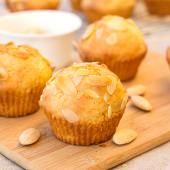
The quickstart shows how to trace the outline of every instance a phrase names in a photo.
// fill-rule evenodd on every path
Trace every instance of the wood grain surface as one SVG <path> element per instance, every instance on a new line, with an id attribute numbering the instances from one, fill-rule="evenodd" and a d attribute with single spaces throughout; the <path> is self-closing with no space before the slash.
<path id="1" fill-rule="evenodd" d="M 150 52 L 145 59 L 142 64 L 137 75 L 133 80 L 124 83 L 125 88 L 135 85 L 140 84 L 147 86 L 147 91 L 144 97 L 149 100 L 153 107 L 152 112 L 146 112 L 139 110 L 132 105 L 131 101 L 129 101 L 127 108 L 118 128 L 130 128 L 135 130 L 138 134 L 137 139 L 131 143 L 126 145 L 120 146 L 115 145 L 111 140 L 106 142 L 106 147 L 102 147 L 100 145 L 92 145 L 87 147 L 83 146 L 75 146 L 64 143 L 54 137 L 47 119 L 41 110 L 36 113 L 26 117 L 16 118 L 0 118 L 0 152 L 4 155 L 24 168 L 28 170 L 55 170 L 53 169 L 62 170 L 68 170 L 103 169 L 109 169 L 153 148 L 170 140 L 170 93 L 169 95 L 170 87 L 170 71 L 164 56 Z M 29 146 L 23 146 L 19 144 L 18 139 L 21 133 L 25 130 L 32 127 L 39 129 L 42 135 L 38 142 Z"/>

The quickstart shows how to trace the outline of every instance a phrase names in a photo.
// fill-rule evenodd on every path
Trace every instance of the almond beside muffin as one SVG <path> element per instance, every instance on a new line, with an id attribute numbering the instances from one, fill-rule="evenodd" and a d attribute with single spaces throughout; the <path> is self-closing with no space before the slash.
<path id="1" fill-rule="evenodd" d="M 0 116 L 11 117 L 15 117 L 24 116 L 33 113 L 39 109 L 38 102 L 46 83 L 52 75 L 52 69 L 49 62 L 38 52 L 38 50 L 26 45 L 16 46 L 11 42 L 7 44 L 0 44 Z"/>
<path id="2" fill-rule="evenodd" d="M 53 77 L 47 82 L 47 85 L 44 90 L 39 103 L 44 112 L 49 120 L 52 130 L 54 134 L 58 139 L 70 144 L 83 145 L 97 144 L 108 140 L 112 137 L 115 132 L 120 120 L 123 115 L 126 105 L 128 98 L 127 92 L 124 90 L 123 86 L 117 76 L 113 73 L 104 65 L 99 65 L 96 63 L 83 63 L 79 64 L 76 64 L 72 66 L 55 73 Z"/>

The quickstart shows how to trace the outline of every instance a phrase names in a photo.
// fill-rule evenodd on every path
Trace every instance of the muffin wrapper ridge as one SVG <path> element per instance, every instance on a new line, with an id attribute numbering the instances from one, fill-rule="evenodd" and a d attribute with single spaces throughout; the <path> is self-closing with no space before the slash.
<path id="1" fill-rule="evenodd" d="M 130 79 L 134 77 L 136 74 L 139 66 L 141 62 L 145 56 L 145 54 L 141 55 L 141 56 L 134 59 L 127 60 L 123 61 L 116 61 L 112 60 L 108 57 L 104 57 L 99 59 L 100 60 L 97 60 L 94 58 L 90 56 L 86 55 L 82 57 L 81 55 L 80 55 L 83 61 L 87 62 L 91 62 L 98 61 L 102 64 L 103 63 L 112 71 L 119 77 L 121 81 L 125 81 Z"/>
<path id="2" fill-rule="evenodd" d="M 101 142 L 104 142 L 112 138 L 112 137 L 115 132 L 121 118 L 122 118 L 124 111 L 124 110 L 119 112 L 106 121 L 105 121 L 100 124 L 95 125 L 93 124 L 88 124 L 84 122 L 78 122 L 73 124 L 68 122 L 64 117 L 62 118 L 56 118 L 52 116 L 49 112 L 47 112 L 43 109 L 49 120 L 52 130 L 54 134 L 59 140 L 75 145 L 79 145 L 88 146 L 91 144 L 97 144 Z"/>
<path id="3" fill-rule="evenodd" d="M 6 93 L 2 95 L 0 95 L 0 116 L 9 117 L 14 117 L 25 116 L 29 114 L 31 114 L 37 111 L 39 108 L 38 102 L 43 89 L 44 88 L 40 87 L 32 90 L 28 93 L 18 93 L 15 91 L 12 92 L 6 91 Z"/>
<path id="4" fill-rule="evenodd" d="M 145 0 L 147 7 L 150 13 L 155 14 L 163 15 L 167 15 L 170 14 L 170 0 Z"/>

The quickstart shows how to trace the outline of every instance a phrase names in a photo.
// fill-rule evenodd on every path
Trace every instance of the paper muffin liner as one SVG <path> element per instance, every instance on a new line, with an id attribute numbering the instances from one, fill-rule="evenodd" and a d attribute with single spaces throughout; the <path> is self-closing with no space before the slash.
<path id="1" fill-rule="evenodd" d="M 136 58 L 128 60 L 122 61 L 121 60 L 119 61 L 112 60 L 112 59 L 108 57 L 104 57 L 99 59 L 99 58 L 97 59 L 88 55 L 80 55 L 80 56 L 84 62 L 100 62 L 100 64 L 104 64 L 112 71 L 118 76 L 121 81 L 125 81 L 130 79 L 134 77 L 136 74 L 139 66 L 141 62 L 145 56 L 145 54 L 142 55 Z"/>
<path id="2" fill-rule="evenodd" d="M 145 0 L 146 6 L 147 4 L 148 11 L 152 14 L 166 15 L 170 14 L 170 0 Z"/>
<path id="3" fill-rule="evenodd" d="M 111 114 L 115 116 L 113 116 L 109 119 L 99 124 L 89 124 L 80 121 L 76 123 L 69 123 L 64 117 L 63 115 L 63 118 L 57 118 L 53 116 L 52 115 L 52 114 L 48 112 L 43 108 L 44 111 L 49 120 L 53 133 L 58 139 L 66 143 L 69 143 L 73 145 L 79 145 L 88 146 L 91 144 L 97 144 L 101 142 L 104 142 L 112 138 L 112 137 L 115 132 L 121 118 L 122 118 L 124 111 L 120 111 L 115 114 Z"/>
<path id="4" fill-rule="evenodd" d="M 9 117 L 14 117 L 25 116 L 29 114 L 31 114 L 35 112 L 39 109 L 39 106 L 38 102 L 43 89 L 42 87 L 38 87 L 40 88 L 32 89 L 29 93 L 25 93 L 17 92 L 16 91 L 11 93 L 12 92 L 6 91 L 5 93 L 0 95 L 0 116 Z"/>

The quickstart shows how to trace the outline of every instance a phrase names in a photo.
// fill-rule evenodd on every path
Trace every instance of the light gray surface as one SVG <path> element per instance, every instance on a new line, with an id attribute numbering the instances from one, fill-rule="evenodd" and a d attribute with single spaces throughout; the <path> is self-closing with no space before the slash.
<path id="1" fill-rule="evenodd" d="M 170 142 L 167 142 L 167 143 L 160 146 L 137 157 L 134 158 L 112 169 L 115 170 L 170 170 Z M 164 31 L 153 34 L 148 34 L 144 36 L 146 42 L 148 46 L 148 50 L 157 52 L 163 54 L 165 54 L 167 48 L 170 43 L 170 28 L 169 26 L 165 28 L 164 27 Z M 133 17 L 134 19 L 137 23 L 140 28 L 146 33 L 146 27 L 148 30 L 148 24 L 151 20 L 155 18 L 155 16 L 147 17 L 149 15 L 144 12 L 143 11 L 143 7 L 142 9 L 138 6 L 135 11 L 135 13 L 139 12 L 138 13 L 137 17 Z M 22 170 L 22 168 L 17 165 L 6 158 L 2 155 L 0 153 L 0 170 Z M 10 12 L 5 8 L 4 1 L 0 0 L 0 16 L 5 15 Z M 70 8 L 66 1 L 67 0 L 62 0 L 64 1 L 62 5 L 61 9 L 70 11 Z M 154 23 L 155 26 L 163 20 L 166 22 L 170 23 L 169 21 L 169 17 L 166 17 L 162 19 L 160 18 L 156 18 L 156 24 Z M 88 22 L 84 22 L 83 28 L 79 31 L 78 36 L 82 33 L 82 30 L 86 27 L 87 23 Z M 76 14 L 80 14 L 84 21 L 84 19 L 85 19 L 83 15 L 79 13 Z M 126 165 L 128 166 L 124 167 L 121 165 Z M 147 23 L 146 25 L 146 21 L 148 21 Z"/>

